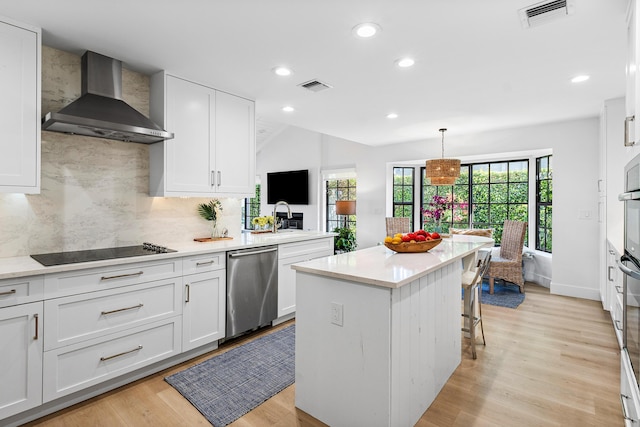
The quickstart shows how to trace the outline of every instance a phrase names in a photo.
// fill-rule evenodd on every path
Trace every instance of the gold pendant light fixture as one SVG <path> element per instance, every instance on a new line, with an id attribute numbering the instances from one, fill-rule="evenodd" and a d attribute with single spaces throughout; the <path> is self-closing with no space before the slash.
<path id="1" fill-rule="evenodd" d="M 442 135 L 442 158 L 429 160 L 426 161 L 426 177 L 430 179 L 431 185 L 453 185 L 460 175 L 460 159 L 450 159 L 444 158 L 444 134 L 447 130 L 445 127 L 438 130 Z"/>

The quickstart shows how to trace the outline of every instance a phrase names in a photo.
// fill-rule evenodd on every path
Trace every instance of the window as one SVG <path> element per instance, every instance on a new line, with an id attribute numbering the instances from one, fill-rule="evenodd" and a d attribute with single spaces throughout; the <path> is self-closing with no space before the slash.
<path id="1" fill-rule="evenodd" d="M 552 253 L 552 155 L 536 158 L 536 249 L 542 251 Z"/>
<path id="2" fill-rule="evenodd" d="M 329 231 L 335 230 L 336 227 L 345 227 L 355 230 L 356 226 L 356 220 L 355 215 L 342 216 L 338 217 L 335 205 L 336 201 L 343 200 L 356 200 L 356 177 L 351 178 L 335 179 L 326 179 L 326 230 Z"/>
<path id="3" fill-rule="evenodd" d="M 452 209 L 446 212 L 442 221 L 442 231 L 446 233 L 451 227 L 462 228 L 493 228 L 496 245 L 500 243 L 504 221 L 508 219 L 528 222 L 528 160 L 515 160 L 511 161 L 466 164 L 461 166 L 461 175 L 453 186 L 433 186 L 428 184 L 424 168 L 422 170 L 422 208 L 429 208 L 429 204 L 434 194 L 450 198 Z M 432 221 L 429 225 L 423 221 L 423 227 L 433 227 Z"/>
<path id="4" fill-rule="evenodd" d="M 393 217 L 406 217 L 410 218 L 410 223 L 414 224 L 413 214 L 414 208 L 414 167 L 393 167 Z"/>
<path id="5" fill-rule="evenodd" d="M 256 184 L 255 190 L 255 194 L 253 198 L 244 198 L 244 204 L 242 208 L 242 213 L 243 223 L 244 229 L 253 229 L 252 220 L 255 218 L 260 216 L 260 184 Z"/>

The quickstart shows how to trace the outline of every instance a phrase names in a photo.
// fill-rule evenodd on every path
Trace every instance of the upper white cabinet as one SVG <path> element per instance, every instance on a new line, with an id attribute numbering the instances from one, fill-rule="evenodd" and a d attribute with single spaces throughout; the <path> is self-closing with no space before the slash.
<path id="1" fill-rule="evenodd" d="M 151 77 L 150 110 L 151 118 L 170 132 L 176 134 L 173 139 L 150 145 L 150 196 L 184 196 L 207 197 L 215 196 L 244 197 L 253 195 L 255 191 L 255 102 L 219 91 L 212 88 L 161 72 Z"/>
<path id="2" fill-rule="evenodd" d="M 40 97 L 41 65 L 41 30 L 0 17 L 0 94 L 0 116 L 3 131 L 0 143 L 0 192 L 15 193 L 40 193 L 40 156 L 41 132 L 40 119 L 41 101 Z"/>

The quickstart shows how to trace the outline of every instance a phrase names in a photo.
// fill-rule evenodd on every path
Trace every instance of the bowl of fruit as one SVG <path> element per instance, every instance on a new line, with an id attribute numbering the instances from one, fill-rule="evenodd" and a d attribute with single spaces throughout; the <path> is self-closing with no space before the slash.
<path id="1" fill-rule="evenodd" d="M 442 239 L 438 232 L 430 233 L 424 230 L 418 230 L 414 232 L 402 234 L 399 233 L 393 236 L 388 236 L 385 238 L 384 245 L 388 248 L 399 253 L 415 253 L 426 252 L 432 249 L 441 243 Z"/>

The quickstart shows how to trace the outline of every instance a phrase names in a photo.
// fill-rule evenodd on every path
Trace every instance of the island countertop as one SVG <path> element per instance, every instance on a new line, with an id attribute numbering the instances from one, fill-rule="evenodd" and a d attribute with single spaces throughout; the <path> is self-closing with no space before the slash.
<path id="1" fill-rule="evenodd" d="M 454 235 L 443 239 L 440 244 L 426 253 L 397 253 L 381 245 L 369 248 L 295 264 L 291 267 L 296 271 L 372 285 L 390 288 L 398 288 L 444 266 L 453 262 L 458 261 L 482 248 L 491 248 L 494 244 L 493 239 L 477 236 Z"/>

